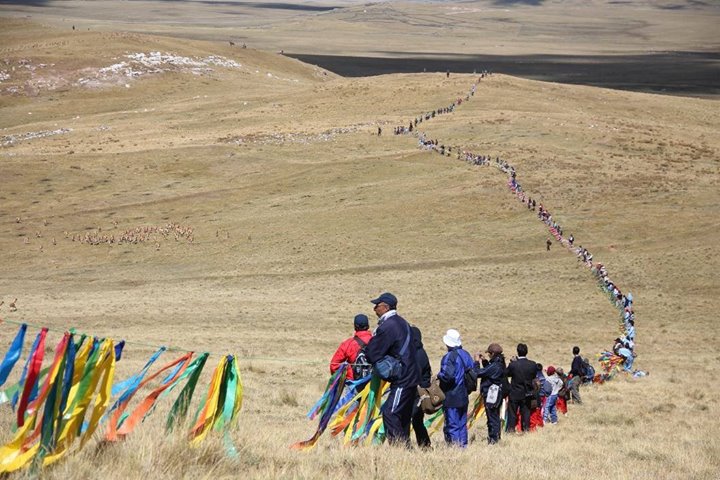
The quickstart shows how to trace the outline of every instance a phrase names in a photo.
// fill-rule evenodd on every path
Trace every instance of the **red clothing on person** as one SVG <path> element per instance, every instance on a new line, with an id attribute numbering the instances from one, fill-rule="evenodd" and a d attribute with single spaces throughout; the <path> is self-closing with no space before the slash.
<path id="1" fill-rule="evenodd" d="M 530 431 L 535 431 L 539 427 L 544 427 L 543 413 L 544 407 L 547 401 L 547 397 L 542 397 L 541 405 L 535 409 L 531 412 L 530 423 Z"/>
<path id="2" fill-rule="evenodd" d="M 560 396 L 558 396 L 557 400 L 557 404 L 556 404 L 558 412 L 562 413 L 563 414 L 567 414 L 568 410 L 567 406 L 567 402 L 565 398 Z"/>
<path id="3" fill-rule="evenodd" d="M 331 359 L 330 366 L 330 372 L 334 374 L 343 362 L 354 363 L 361 348 L 359 343 L 353 337 L 357 337 L 366 344 L 369 342 L 372 337 L 372 333 L 368 330 L 363 330 L 359 331 L 356 331 L 354 336 L 349 338 L 342 342 Z M 354 379 L 352 369 L 349 369 L 347 375 L 347 379 L 352 380 Z"/>
<path id="4" fill-rule="evenodd" d="M 546 399 L 543 398 L 542 406 L 531 410 L 530 423 L 530 427 L 529 431 L 532 432 L 536 431 L 538 427 L 544 427 L 543 414 L 543 410 Z M 516 423 L 516 432 L 522 432 L 521 426 L 521 422 Z M 520 418 L 520 411 L 518 408 L 517 418 Z"/>

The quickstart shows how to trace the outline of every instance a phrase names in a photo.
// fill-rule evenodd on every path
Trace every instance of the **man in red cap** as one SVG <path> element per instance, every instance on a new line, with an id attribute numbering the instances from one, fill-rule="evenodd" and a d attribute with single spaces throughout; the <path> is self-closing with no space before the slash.
<path id="1" fill-rule="evenodd" d="M 543 416 L 543 420 L 547 423 L 548 419 L 553 424 L 557 424 L 558 419 L 557 416 L 557 403 L 558 395 L 563 385 L 563 381 L 557 374 L 555 367 L 551 365 L 547 367 L 547 376 L 546 380 L 552 387 L 551 393 L 547 399 Z"/>

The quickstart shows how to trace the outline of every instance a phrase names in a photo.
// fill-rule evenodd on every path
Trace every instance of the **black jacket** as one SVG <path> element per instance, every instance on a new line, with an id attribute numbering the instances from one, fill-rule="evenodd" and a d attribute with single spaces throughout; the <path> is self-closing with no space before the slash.
<path id="1" fill-rule="evenodd" d="M 581 377 L 584 376 L 584 367 L 582 357 L 579 355 L 575 355 L 572 362 L 571 367 L 570 374 L 577 377 Z"/>
<path id="2" fill-rule="evenodd" d="M 377 329 L 375 334 L 366 347 L 366 357 L 372 365 L 388 354 L 400 360 L 403 365 L 403 374 L 391 385 L 395 387 L 408 387 L 415 388 L 419 383 L 420 376 L 416 360 L 416 351 L 412 342 L 412 333 L 409 328 L 408 322 L 396 314 L 385 319 Z M 400 352 L 409 334 L 410 341 L 402 356 Z"/>
<path id="3" fill-rule="evenodd" d="M 478 377 L 481 381 L 480 386 L 480 391 L 484 399 L 491 385 L 502 385 L 506 368 L 505 363 L 505 358 L 501 355 L 496 355 L 488 361 L 486 361 L 481 366 L 479 362 L 475 362 L 475 371 Z"/>
<path id="4" fill-rule="evenodd" d="M 523 358 L 510 362 L 504 374 L 511 379 L 510 389 L 509 394 L 510 400 L 516 401 L 520 401 L 533 394 L 533 380 L 536 376 L 537 368 L 536 362 Z"/>
<path id="5" fill-rule="evenodd" d="M 420 376 L 419 385 L 420 387 L 427 388 L 430 386 L 432 377 L 432 371 L 428 356 L 423 346 L 421 332 L 417 326 L 411 326 L 411 331 L 413 335 L 413 344 L 415 348 L 416 355 L 415 357 Z"/>

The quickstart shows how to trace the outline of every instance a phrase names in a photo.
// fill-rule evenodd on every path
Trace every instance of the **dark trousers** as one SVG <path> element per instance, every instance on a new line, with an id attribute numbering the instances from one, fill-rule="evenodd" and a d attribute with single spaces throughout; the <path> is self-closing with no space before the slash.
<path id="1" fill-rule="evenodd" d="M 410 429 L 413 405 L 417 395 L 417 391 L 416 387 L 401 387 L 391 386 L 388 397 L 382 408 L 383 419 L 386 437 L 390 444 L 396 444 L 405 443 L 409 448 L 410 444 Z"/>
<path id="2" fill-rule="evenodd" d="M 413 403 L 412 423 L 412 427 L 415 433 L 416 440 L 419 447 L 431 447 L 431 442 L 428 432 L 424 425 L 424 413 L 422 409 L 418 404 L 419 397 L 417 396 Z"/>
<path id="3" fill-rule="evenodd" d="M 486 408 L 487 423 L 488 431 L 488 443 L 491 444 L 497 443 L 500 439 L 501 434 L 500 432 L 501 428 L 500 413 L 500 406 L 492 408 Z"/>
<path id="4" fill-rule="evenodd" d="M 509 403 L 507 431 L 514 432 L 516 428 L 518 418 L 517 417 L 518 409 L 521 417 L 521 427 L 522 431 L 529 431 L 530 427 L 530 414 L 531 416 L 530 402 L 531 398 L 528 397 L 521 400 L 516 400 L 510 399 Z"/>

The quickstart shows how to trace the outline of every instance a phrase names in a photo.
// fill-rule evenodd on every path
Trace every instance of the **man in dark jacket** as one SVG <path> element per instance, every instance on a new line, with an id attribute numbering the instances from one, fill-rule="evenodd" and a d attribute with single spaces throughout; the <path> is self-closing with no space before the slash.
<path id="1" fill-rule="evenodd" d="M 413 334 L 413 344 L 415 348 L 415 357 L 420 375 L 419 386 L 423 388 L 429 388 L 431 383 L 432 375 L 432 371 L 428 356 L 423 346 L 421 332 L 417 326 L 411 326 L 411 330 Z M 430 437 L 424 425 L 424 413 L 419 403 L 419 394 L 413 404 L 412 423 L 412 427 L 415 433 L 417 443 L 420 448 L 429 448 L 431 445 Z"/>
<path id="2" fill-rule="evenodd" d="M 502 387 L 506 366 L 502 347 L 496 343 L 491 343 L 488 348 L 489 360 L 487 360 L 481 353 L 476 356 L 475 370 L 478 377 L 481 381 L 480 386 L 480 392 L 485 402 L 485 408 L 487 420 L 488 434 L 488 444 L 495 444 L 500 440 L 501 432 L 500 409 L 502 405 L 503 396 Z M 494 392 L 490 395 L 491 386 Z"/>
<path id="3" fill-rule="evenodd" d="M 397 301 L 396 296 L 386 292 L 370 302 L 375 305 L 374 310 L 379 319 L 375 334 L 366 347 L 366 357 L 371 364 L 375 364 L 386 355 L 393 356 L 402 363 L 402 374 L 391 383 L 389 394 L 382 407 L 384 427 L 387 438 L 390 444 L 401 443 L 410 444 L 410 429 L 413 405 L 417 395 L 417 386 L 419 382 L 419 373 L 415 358 L 415 348 L 411 345 L 412 335 L 408 322 L 396 313 Z"/>
<path id="4" fill-rule="evenodd" d="M 568 388 L 570 392 L 570 399 L 578 404 L 582 404 L 582 402 L 579 390 L 585 374 L 585 368 L 583 360 L 580 354 L 580 349 L 578 346 L 574 346 L 572 351 L 574 356 L 571 366 L 570 374 L 572 378 L 568 381 Z"/>
<path id="5" fill-rule="evenodd" d="M 469 401 L 468 394 L 465 384 L 465 371 L 474 368 L 474 363 L 469 353 L 463 349 L 459 332 L 454 329 L 449 329 L 443 339 L 448 351 L 442 359 L 438 378 L 445 397 L 443 404 L 445 419 L 444 429 L 445 441 L 449 444 L 466 447 L 468 442 L 467 421 L 467 414 Z"/>
<path id="6" fill-rule="evenodd" d="M 535 362 L 527 359 L 528 348 L 526 344 L 520 343 L 517 347 L 517 359 L 511 361 L 506 370 L 505 375 L 511 379 L 509 398 L 509 404 L 507 430 L 509 432 L 514 432 L 517 424 L 517 414 L 519 409 L 521 419 L 521 427 L 522 431 L 529 431 L 530 426 L 531 402 L 533 395 L 533 380 L 536 376 L 537 366 Z"/>

